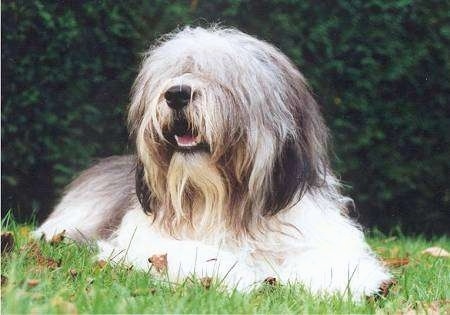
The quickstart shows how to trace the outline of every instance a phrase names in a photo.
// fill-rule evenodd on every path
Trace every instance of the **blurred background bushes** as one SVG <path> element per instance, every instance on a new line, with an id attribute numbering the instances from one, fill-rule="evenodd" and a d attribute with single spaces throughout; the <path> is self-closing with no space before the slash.
<path id="1" fill-rule="evenodd" d="M 377 226 L 386 231 L 399 224 L 406 233 L 448 233 L 450 224 L 449 154 L 450 110 L 450 6 L 448 1 L 369 0 L 363 1 L 123 1 L 5 1 L 1 6 L 2 22 L 2 210 L 12 209 L 19 219 L 25 220 L 33 214 L 40 218 L 45 217 L 66 184 L 95 158 L 131 152 L 125 128 L 125 114 L 130 88 L 138 69 L 141 55 L 158 36 L 187 24 L 201 25 L 216 22 L 235 27 L 273 43 L 293 59 L 308 79 L 321 105 L 333 135 L 333 162 L 338 173 L 347 185 L 347 192 L 355 199 L 360 221 L 367 226 Z"/>

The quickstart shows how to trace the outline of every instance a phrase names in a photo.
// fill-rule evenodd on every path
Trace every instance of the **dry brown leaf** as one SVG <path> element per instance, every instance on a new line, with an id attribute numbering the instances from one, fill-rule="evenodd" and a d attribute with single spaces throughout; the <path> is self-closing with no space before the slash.
<path id="1" fill-rule="evenodd" d="M 167 254 L 162 254 L 164 255 L 154 255 L 149 258 L 148 261 L 155 267 L 156 271 L 160 273 L 166 271 L 168 265 Z"/>
<path id="2" fill-rule="evenodd" d="M 38 285 L 41 282 L 37 279 L 31 279 L 27 280 L 27 286 L 30 288 L 32 288 Z"/>
<path id="3" fill-rule="evenodd" d="M 393 279 L 389 279 L 389 280 L 384 281 L 381 283 L 377 293 L 374 294 L 369 296 L 366 296 L 366 300 L 369 302 L 373 303 L 377 301 L 382 297 L 386 297 L 397 283 L 397 281 Z"/>
<path id="4" fill-rule="evenodd" d="M 382 260 L 383 264 L 384 265 L 388 267 L 399 267 L 404 266 L 409 264 L 409 258 L 405 257 L 403 258 L 386 258 Z"/>
<path id="5" fill-rule="evenodd" d="M 49 244 L 54 245 L 56 245 L 60 243 L 64 240 L 65 236 L 65 230 L 63 230 L 63 231 L 59 233 L 54 235 L 49 242 Z"/>
<path id="6" fill-rule="evenodd" d="M 57 260 L 51 259 L 53 258 L 41 257 L 43 258 L 39 261 L 38 262 L 40 265 L 45 266 L 50 269 L 55 269 L 61 266 L 61 259 Z"/>
<path id="7" fill-rule="evenodd" d="M 430 247 L 420 252 L 423 254 L 432 255 L 430 256 L 439 257 L 450 257 L 450 253 L 444 249 L 439 247 Z"/>
<path id="8" fill-rule="evenodd" d="M 37 265 L 51 269 L 55 269 L 61 266 L 61 259 L 57 261 L 51 258 L 45 257 L 42 253 L 41 251 L 38 243 L 34 241 L 28 243 L 21 247 L 21 251 L 26 251 L 28 256 L 36 261 Z"/>
<path id="9" fill-rule="evenodd" d="M 96 263 L 99 268 L 102 269 L 106 266 L 107 262 L 106 261 L 101 259 L 102 260 L 98 260 Z"/>
<path id="10" fill-rule="evenodd" d="M 274 277 L 267 277 L 263 282 L 266 284 L 274 286 L 277 284 L 277 279 Z"/>
<path id="11" fill-rule="evenodd" d="M 14 238 L 13 233 L 9 232 L 5 232 L 1 233 L 1 252 L 2 254 L 11 252 L 13 250 L 14 246 Z"/>
<path id="12" fill-rule="evenodd" d="M 212 278 L 210 277 L 204 277 L 200 279 L 200 282 L 202 286 L 206 289 L 209 289 L 211 286 L 212 282 Z"/>
<path id="13" fill-rule="evenodd" d="M 27 252 L 28 255 L 34 256 L 39 253 L 40 255 L 40 251 L 39 244 L 35 241 L 31 241 L 21 246 L 19 250 L 22 252 Z"/>

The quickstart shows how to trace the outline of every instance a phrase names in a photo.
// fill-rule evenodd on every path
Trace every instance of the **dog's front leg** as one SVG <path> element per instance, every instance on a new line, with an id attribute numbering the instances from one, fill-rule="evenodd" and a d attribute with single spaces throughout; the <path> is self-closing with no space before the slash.
<path id="1" fill-rule="evenodd" d="M 193 276 L 199 279 L 207 277 L 212 278 L 231 289 L 236 288 L 242 291 L 250 290 L 258 281 L 255 272 L 246 262 L 245 257 L 240 257 L 220 246 L 210 246 L 198 241 L 180 240 L 160 234 L 152 225 L 151 220 L 140 211 L 132 211 L 125 216 L 121 225 L 113 237 L 108 240 L 98 242 L 99 248 L 98 258 L 116 263 L 123 263 L 131 265 L 138 269 L 149 270 L 154 274 L 167 278 L 172 282 L 179 282 Z"/>
<path id="2" fill-rule="evenodd" d="M 289 282 L 298 281 L 302 283 L 314 293 L 336 293 L 350 296 L 356 300 L 362 297 L 372 295 L 377 293 L 384 282 L 390 280 L 391 276 L 388 271 L 384 268 L 376 257 L 372 254 L 368 248 L 353 249 L 353 251 L 339 250 L 331 248 L 316 248 L 290 254 L 281 267 L 280 273 L 282 282 Z"/>
<path id="3" fill-rule="evenodd" d="M 241 291 L 247 291 L 251 289 L 258 283 L 255 272 L 250 266 L 245 263 L 245 259 L 219 247 L 212 246 L 190 241 L 171 241 L 167 249 L 167 273 L 170 279 L 178 282 L 193 276 L 198 279 L 211 278 L 230 289 L 236 288 Z"/>

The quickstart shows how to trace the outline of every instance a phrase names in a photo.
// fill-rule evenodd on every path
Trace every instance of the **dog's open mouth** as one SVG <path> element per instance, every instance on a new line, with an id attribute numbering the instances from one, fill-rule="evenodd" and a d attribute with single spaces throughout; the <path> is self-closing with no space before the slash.
<path id="1" fill-rule="evenodd" d="M 188 131 L 189 132 L 183 133 L 177 133 L 173 134 L 173 139 L 174 139 L 173 143 L 176 150 L 181 151 L 194 151 L 198 150 L 203 151 L 209 151 L 209 147 L 207 143 L 203 142 L 201 136 Z"/>
<path id="2" fill-rule="evenodd" d="M 209 151 L 209 147 L 207 143 L 201 138 L 203 137 L 190 127 L 184 116 L 180 116 L 175 120 L 171 129 L 168 136 L 169 142 L 171 143 L 175 150 L 180 151 L 186 152 L 199 150 L 204 151 Z"/>
<path id="3" fill-rule="evenodd" d="M 178 146 L 181 147 L 186 147 L 186 148 L 190 147 L 194 147 L 201 143 L 201 136 L 199 135 L 195 136 L 191 134 L 177 135 L 175 133 L 174 137 Z"/>

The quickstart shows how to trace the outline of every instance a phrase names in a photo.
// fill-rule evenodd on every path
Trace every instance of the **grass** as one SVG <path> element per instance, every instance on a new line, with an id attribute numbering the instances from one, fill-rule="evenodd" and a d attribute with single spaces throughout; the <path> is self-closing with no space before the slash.
<path id="1" fill-rule="evenodd" d="M 411 311 L 428 312 L 435 311 L 444 313 L 449 310 L 450 290 L 450 267 L 448 258 L 437 257 L 421 254 L 422 250 L 431 246 L 438 246 L 448 250 L 450 246 L 450 238 L 442 237 L 428 241 L 421 237 L 410 238 L 397 233 L 393 236 L 385 236 L 379 233 L 373 233 L 368 239 L 375 250 L 384 258 L 409 257 L 409 264 L 393 269 L 398 283 L 386 298 L 369 299 L 356 304 L 345 297 L 335 296 L 313 296 L 298 285 L 273 286 L 265 285 L 251 293 L 227 292 L 213 284 L 208 290 L 200 282 L 193 279 L 180 284 L 174 284 L 151 276 L 147 273 L 121 267 L 99 264 L 94 260 L 95 248 L 70 242 L 65 242 L 52 245 L 39 241 L 35 247 L 30 245 L 30 225 L 18 225 L 7 216 L 2 222 L 2 231 L 11 231 L 16 239 L 12 252 L 2 255 L 2 281 L 7 277 L 7 284 L 2 284 L 1 293 L 2 314 L 19 313 L 23 314 L 74 313 L 378 313 L 393 313 Z"/>

